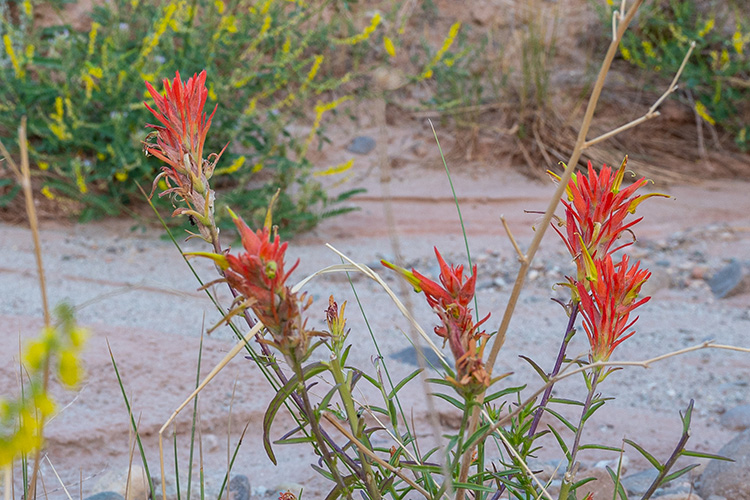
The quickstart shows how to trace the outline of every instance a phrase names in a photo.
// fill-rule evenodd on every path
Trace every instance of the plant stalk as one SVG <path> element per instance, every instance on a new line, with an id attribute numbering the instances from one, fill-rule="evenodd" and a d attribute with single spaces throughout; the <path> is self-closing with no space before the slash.
<path id="1" fill-rule="evenodd" d="M 354 406 L 349 384 L 343 372 L 337 352 L 335 354 L 329 365 L 335 381 L 338 386 L 338 390 L 348 418 L 353 435 L 361 442 L 362 440 L 362 434 L 357 413 Z M 362 470 L 366 487 L 371 500 L 379 500 L 381 495 L 376 483 L 369 458 L 362 451 L 358 449 L 358 453 L 362 466 Z"/>
<path id="2" fill-rule="evenodd" d="M 558 500 L 563 500 L 567 499 L 572 485 L 575 479 L 574 467 L 576 462 L 576 456 L 579 449 L 581 438 L 585 422 L 586 415 L 590 408 L 598 383 L 602 368 L 598 367 L 593 370 L 591 385 L 582 409 L 581 418 L 578 425 L 570 455 L 568 466 L 565 474 L 563 478 Z"/>

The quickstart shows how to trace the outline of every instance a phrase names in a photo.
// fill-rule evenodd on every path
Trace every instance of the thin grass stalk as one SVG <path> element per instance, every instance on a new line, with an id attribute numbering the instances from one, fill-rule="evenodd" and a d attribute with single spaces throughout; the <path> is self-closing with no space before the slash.
<path id="1" fill-rule="evenodd" d="M 573 151 L 541 222 L 523 259 L 500 325 L 494 339 L 486 362 L 488 374 L 491 375 L 499 352 L 504 343 L 508 328 L 523 287 L 527 273 L 555 212 L 560 200 L 581 156 L 586 137 L 590 128 L 594 113 L 608 73 L 623 35 L 644 0 L 636 0 L 618 25 L 603 61 L 586 108 L 582 122 Z M 472 450 L 467 450 L 464 456 L 459 481 L 463 483 L 468 475 Z M 478 426 L 479 414 L 475 411 L 470 426 L 470 433 L 474 432 Z M 463 500 L 464 494 L 462 490 L 457 490 L 456 500 Z M 483 393 L 479 401 L 483 399 Z"/>
<path id="2" fill-rule="evenodd" d="M 233 453 L 230 461 L 228 465 L 228 469 L 225 475 L 217 498 L 220 500 L 224 490 L 224 488 L 227 488 L 227 498 L 230 499 L 230 494 L 228 485 L 230 478 L 230 474 L 247 430 L 250 424 L 250 421 L 248 421 L 243 430 Z"/>
<path id="3" fill-rule="evenodd" d="M 189 456 L 188 479 L 186 495 L 186 499 L 190 500 L 192 483 L 193 462 L 196 427 L 196 419 L 198 412 L 198 397 L 196 396 L 193 407 L 193 411 L 191 419 L 191 432 Z M 196 390 L 200 384 L 200 375 L 202 360 L 203 339 L 204 339 L 203 333 L 204 329 L 202 327 L 200 342 L 198 360 L 196 371 Z"/>
<path id="4" fill-rule="evenodd" d="M 11 500 L 12 498 L 11 486 L 12 482 L 12 463 L 8 463 L 3 469 L 4 489 L 4 500 Z"/>
<path id="5" fill-rule="evenodd" d="M 176 423 L 173 427 L 173 444 L 174 458 L 175 474 L 176 494 L 177 500 L 181 500 L 180 481 L 180 474 L 179 470 L 178 455 L 177 438 Z M 162 474 L 162 483 L 164 483 L 166 478 Z M 165 490 L 163 485 L 162 492 L 164 498 L 165 495 Z"/>
<path id="6" fill-rule="evenodd" d="M 153 482 L 153 480 L 149 471 L 148 464 L 135 420 L 133 415 L 131 406 L 125 390 L 110 344 L 107 339 L 107 345 L 120 390 L 124 399 L 132 427 L 139 450 L 142 462 L 148 479 L 150 494 L 151 498 L 153 498 L 155 492 Z"/>

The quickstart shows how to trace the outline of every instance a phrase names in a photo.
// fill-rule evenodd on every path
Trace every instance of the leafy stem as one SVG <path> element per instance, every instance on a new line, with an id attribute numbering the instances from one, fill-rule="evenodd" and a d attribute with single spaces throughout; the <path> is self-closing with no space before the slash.
<path id="1" fill-rule="evenodd" d="M 579 311 L 579 303 L 576 301 L 571 310 L 569 320 L 561 346 L 553 369 L 549 376 L 550 380 L 558 375 L 561 369 L 567 347 L 573 335 L 575 322 Z M 542 415 L 550 398 L 554 384 L 549 384 L 546 389 L 536 412 L 531 426 L 529 430 L 528 436 L 533 437 L 536 433 Z"/>
<path id="2" fill-rule="evenodd" d="M 591 408 L 595 393 L 600 377 L 602 371 L 602 367 L 597 367 L 591 372 L 591 376 L 588 393 L 582 409 L 580 420 L 576 430 L 573 446 L 571 447 L 570 456 L 567 469 L 563 479 L 559 495 L 559 500 L 567 499 L 571 487 L 575 478 L 575 470 L 576 456 L 579 448 L 585 422 L 590 416 L 589 411 Z"/>
<path id="3" fill-rule="evenodd" d="M 353 401 L 350 389 L 350 380 L 347 379 L 343 371 L 338 354 L 335 352 L 329 364 L 330 370 L 338 387 L 338 391 L 345 409 L 353 435 L 361 442 L 362 440 L 362 428 L 359 424 L 359 419 Z M 362 451 L 358 449 L 358 453 L 362 467 L 366 487 L 369 495 L 372 500 L 377 500 L 381 498 L 381 494 L 376 484 L 370 461 Z"/>

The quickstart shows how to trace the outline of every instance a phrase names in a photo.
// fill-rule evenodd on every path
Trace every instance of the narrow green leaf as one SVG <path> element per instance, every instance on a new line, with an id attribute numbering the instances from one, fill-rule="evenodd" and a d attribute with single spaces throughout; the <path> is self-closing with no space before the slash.
<path id="1" fill-rule="evenodd" d="M 605 467 L 611 478 L 613 482 L 613 484 L 617 486 L 616 490 L 616 494 L 620 497 L 621 500 L 628 500 L 627 494 L 618 477 L 617 473 L 612 469 L 608 466 Z M 615 500 L 614 496 L 612 500 Z"/>
<path id="2" fill-rule="evenodd" d="M 527 385 L 521 385 L 523 386 L 511 387 L 507 388 L 497 392 L 491 394 L 484 398 L 484 402 L 488 403 L 499 398 L 515 393 L 519 393 L 525 389 Z"/>
<path id="3" fill-rule="evenodd" d="M 280 439 L 273 442 L 275 444 L 283 445 L 286 444 L 310 443 L 315 441 L 314 436 L 303 436 L 296 438 L 290 438 Z"/>
<path id="4" fill-rule="evenodd" d="M 680 453 L 681 456 L 688 456 L 692 457 L 712 459 L 725 461 L 734 462 L 734 460 L 730 458 L 719 455 L 695 451 L 686 450 L 682 450 Z"/>
<path id="5" fill-rule="evenodd" d="M 466 441 L 463 446 L 460 452 L 462 454 L 472 447 L 478 442 L 482 439 L 487 430 L 490 428 L 491 424 L 488 423 L 479 427 Z"/>
<path id="6" fill-rule="evenodd" d="M 590 477 L 579 481 L 575 483 L 571 486 L 571 490 L 575 491 L 578 488 L 592 481 L 594 481 L 597 479 L 594 477 Z"/>
<path id="7" fill-rule="evenodd" d="M 660 482 L 660 486 L 665 484 L 683 475 L 693 469 L 699 466 L 701 464 L 692 464 L 664 477 Z"/>
<path id="8" fill-rule="evenodd" d="M 587 444 L 579 446 L 579 450 L 592 449 L 596 449 L 615 452 L 617 453 L 621 453 L 622 449 L 615 447 L 605 445 L 595 444 Z"/>
<path id="9" fill-rule="evenodd" d="M 497 490 L 492 487 L 470 483 L 453 482 L 453 488 L 456 489 L 460 488 L 464 489 L 482 492 L 488 492 L 493 493 Z"/>
<path id="10" fill-rule="evenodd" d="M 549 413 L 555 417 L 569 429 L 570 429 L 574 434 L 577 430 L 576 426 L 571 423 L 560 414 L 555 411 L 550 409 L 551 408 L 545 408 L 545 411 Z"/>
<path id="11" fill-rule="evenodd" d="M 553 403 L 569 405 L 576 406 L 583 406 L 584 404 L 585 403 L 574 400 L 562 398 L 558 398 L 552 397 L 548 400 L 549 403 Z"/>
<path id="12" fill-rule="evenodd" d="M 599 408 L 605 404 L 605 400 L 600 400 L 591 405 L 587 412 L 585 414 L 582 418 L 582 422 L 586 422 Z"/>
<path id="13" fill-rule="evenodd" d="M 460 410 L 464 412 L 464 404 L 455 398 L 441 393 L 431 393 L 431 395 L 435 396 L 448 402 Z"/>
<path id="14" fill-rule="evenodd" d="M 264 416 L 263 425 L 263 443 L 267 454 L 274 465 L 278 464 L 273 453 L 270 440 L 270 428 L 276 414 L 283 404 L 286 399 L 296 390 L 299 384 L 298 378 L 294 374 L 284 386 L 280 388 L 270 403 Z M 320 362 L 316 362 L 303 368 L 303 382 L 311 377 L 327 370 L 327 366 Z"/>
<path id="15" fill-rule="evenodd" d="M 547 373 L 534 361 L 530 358 L 524 355 L 519 355 L 520 358 L 524 360 L 531 365 L 531 366 L 542 379 L 546 384 L 549 380 L 549 377 Z"/>
<path id="16" fill-rule="evenodd" d="M 568 448 L 562 436 L 558 433 L 556 429 L 549 424 L 548 427 L 555 437 L 558 443 L 558 444 L 568 460 L 569 461 L 571 460 L 571 456 Z"/>
<path id="17" fill-rule="evenodd" d="M 421 373 L 422 369 L 417 369 L 411 373 L 403 379 L 392 389 L 388 395 L 388 399 L 392 399 L 399 391 L 402 388 L 410 381 L 414 378 Z"/>
<path id="18" fill-rule="evenodd" d="M 663 472 L 663 467 L 658 460 L 649 453 L 643 448 L 639 445 L 631 440 L 625 438 L 623 441 L 633 447 L 651 463 L 659 472 Z"/>

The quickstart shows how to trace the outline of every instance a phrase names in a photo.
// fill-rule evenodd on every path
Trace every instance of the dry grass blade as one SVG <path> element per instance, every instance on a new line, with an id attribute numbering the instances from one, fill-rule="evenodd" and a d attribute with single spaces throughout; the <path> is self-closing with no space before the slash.
<path id="1" fill-rule="evenodd" d="M 48 455 L 43 456 L 47 461 L 56 478 L 60 484 L 68 500 L 72 500 L 72 497 L 66 487 L 64 483 L 57 472 Z"/>
<path id="2" fill-rule="evenodd" d="M 355 270 L 363 274 L 378 283 L 386 292 L 399 310 L 442 361 L 447 362 L 441 351 L 434 343 L 407 309 L 381 277 L 366 265 L 356 263 L 344 254 L 328 243 L 326 246 L 352 265 Z"/>
<path id="3" fill-rule="evenodd" d="M 3 468 L 4 500 L 11 500 L 12 496 L 11 488 L 12 480 L 12 467 L 10 463 Z"/>
<path id="4" fill-rule="evenodd" d="M 197 395 L 245 346 L 264 326 L 261 322 L 257 322 L 253 327 L 232 349 L 211 371 L 195 390 L 188 397 L 172 414 L 169 418 L 159 430 L 159 444 L 160 464 L 162 475 L 162 493 L 164 500 L 166 500 L 166 494 L 164 476 L 165 472 L 163 442 L 163 434 L 166 429 L 174 420 L 177 416 Z"/>
<path id="5" fill-rule="evenodd" d="M 502 432 L 497 433 L 497 434 L 510 452 L 529 476 L 538 484 L 541 490 L 540 496 L 543 495 L 549 500 L 553 500 L 550 494 L 543 483 L 538 479 L 512 445 L 507 439 Z M 491 421 L 489 414 L 484 410 L 481 411 L 487 420 Z"/>

